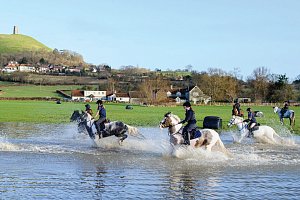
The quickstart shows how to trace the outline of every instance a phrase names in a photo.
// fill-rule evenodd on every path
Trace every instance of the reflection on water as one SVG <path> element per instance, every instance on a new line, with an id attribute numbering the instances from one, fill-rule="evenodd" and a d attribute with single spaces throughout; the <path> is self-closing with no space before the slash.
<path id="1" fill-rule="evenodd" d="M 67 125 L 10 123 L 0 123 L 0 154 L 1 158 L 0 165 L 0 189 L 1 199 L 81 199 L 85 198 L 98 199 L 110 199 L 114 198 L 133 199 L 240 199 L 274 199 L 273 197 L 281 199 L 299 199 L 300 158 L 299 137 L 293 136 L 296 145 L 279 145 L 257 144 L 247 138 L 243 144 L 232 143 L 232 132 L 221 133 L 221 138 L 225 145 L 233 154 L 233 158 L 229 158 L 221 153 L 209 153 L 201 149 L 195 150 L 178 149 L 176 159 L 169 144 L 167 133 L 157 128 L 139 128 L 147 139 L 143 140 L 130 137 L 125 141 L 123 146 L 118 145 L 116 138 L 104 139 L 101 147 L 97 148 L 87 135 L 76 133 L 76 124 Z"/>

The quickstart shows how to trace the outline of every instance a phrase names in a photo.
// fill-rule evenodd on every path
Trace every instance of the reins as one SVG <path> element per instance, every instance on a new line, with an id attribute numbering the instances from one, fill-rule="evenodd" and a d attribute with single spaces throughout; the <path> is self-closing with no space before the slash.
<path id="1" fill-rule="evenodd" d="M 241 131 L 247 126 L 245 125 L 243 125 L 243 121 L 240 122 L 234 124 L 236 125 L 241 124 L 242 124 L 242 128 L 238 130 Z M 230 125 L 233 125 L 233 122 L 231 122 Z"/>

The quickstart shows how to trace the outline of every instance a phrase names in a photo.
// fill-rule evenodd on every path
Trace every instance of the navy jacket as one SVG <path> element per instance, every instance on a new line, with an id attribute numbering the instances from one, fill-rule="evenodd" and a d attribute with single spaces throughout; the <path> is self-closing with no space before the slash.
<path id="1" fill-rule="evenodd" d="M 190 110 L 186 110 L 185 117 L 186 118 L 179 123 L 184 123 L 188 122 L 188 124 L 196 124 L 195 114 L 193 110 L 191 108 Z"/>
<path id="2" fill-rule="evenodd" d="M 254 117 L 254 113 L 252 112 L 248 112 L 248 120 L 250 120 L 250 122 L 255 123 L 256 123 L 256 118 Z"/>

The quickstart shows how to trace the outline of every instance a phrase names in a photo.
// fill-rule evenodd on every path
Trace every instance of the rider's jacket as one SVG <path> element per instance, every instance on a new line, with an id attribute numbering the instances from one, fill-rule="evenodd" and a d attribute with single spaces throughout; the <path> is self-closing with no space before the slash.
<path id="1" fill-rule="evenodd" d="M 106 118 L 106 110 L 103 106 L 99 106 L 98 108 L 99 112 L 99 119 L 102 118 Z"/>
<path id="2" fill-rule="evenodd" d="M 179 123 L 183 123 L 187 122 L 189 124 L 196 124 L 195 114 L 193 110 L 191 108 L 190 110 L 186 110 L 185 117 L 186 118 Z"/>
<path id="3" fill-rule="evenodd" d="M 248 112 L 248 121 L 249 119 L 251 123 L 256 123 L 256 119 L 253 112 Z"/>

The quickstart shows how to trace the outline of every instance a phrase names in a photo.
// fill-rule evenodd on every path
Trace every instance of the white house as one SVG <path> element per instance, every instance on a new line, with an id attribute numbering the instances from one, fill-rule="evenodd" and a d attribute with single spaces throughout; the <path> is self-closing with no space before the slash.
<path id="1" fill-rule="evenodd" d="M 35 72 L 35 67 L 27 65 L 26 65 L 20 64 L 22 65 L 19 65 L 18 69 L 19 67 L 19 71 L 24 72 Z"/>
<path id="2" fill-rule="evenodd" d="M 106 91 L 92 91 L 76 90 L 72 90 L 71 92 L 72 100 L 83 101 L 95 101 L 101 99 L 106 99 Z"/>
<path id="3" fill-rule="evenodd" d="M 116 93 L 115 96 L 116 94 L 115 98 L 117 99 L 114 99 L 118 102 L 129 103 L 130 102 L 130 98 L 128 93 Z"/>

